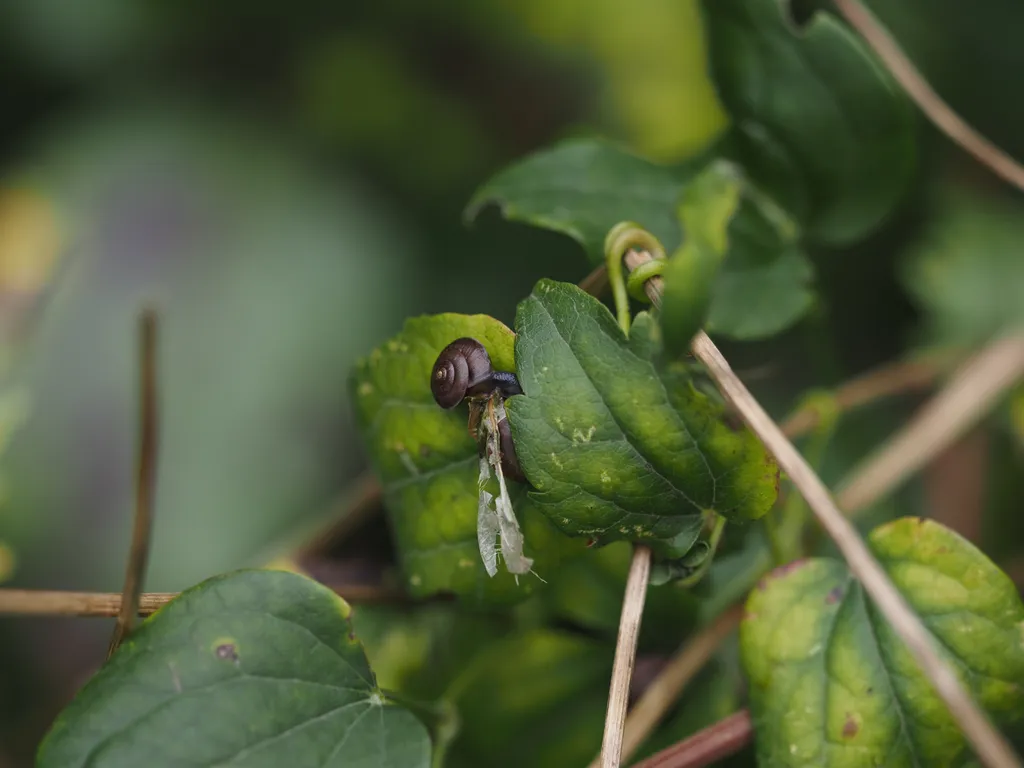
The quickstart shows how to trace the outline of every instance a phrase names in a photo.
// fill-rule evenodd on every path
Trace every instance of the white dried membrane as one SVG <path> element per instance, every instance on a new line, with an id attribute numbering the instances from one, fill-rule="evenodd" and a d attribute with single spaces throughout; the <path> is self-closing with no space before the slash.
<path id="1" fill-rule="evenodd" d="M 490 403 L 485 416 L 481 421 L 481 427 L 485 433 L 485 458 L 481 458 L 479 483 L 480 493 L 478 512 L 478 543 L 485 568 L 492 578 L 497 572 L 497 545 L 496 538 L 500 536 L 501 553 L 508 571 L 516 575 L 525 574 L 531 571 L 533 560 L 523 555 L 524 539 L 512 506 L 501 465 L 500 438 L 497 424 L 506 417 L 503 403 L 497 398 Z M 499 494 L 497 498 L 484 489 L 493 474 L 498 482 Z"/>

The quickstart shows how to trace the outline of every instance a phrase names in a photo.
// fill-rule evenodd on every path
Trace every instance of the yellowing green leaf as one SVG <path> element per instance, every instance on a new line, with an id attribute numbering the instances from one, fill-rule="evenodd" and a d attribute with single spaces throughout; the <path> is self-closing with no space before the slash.
<path id="1" fill-rule="evenodd" d="M 785 766 L 827 765 L 836 768 L 871 766 L 959 766 L 969 753 L 964 736 L 911 655 L 842 563 L 828 558 L 796 562 L 770 573 L 748 599 L 741 634 L 742 659 L 750 682 L 751 709 L 757 733 L 756 743 L 760 765 Z M 871 550 L 937 641 L 938 651 L 982 706 L 1001 722 L 1024 716 L 1024 606 L 1013 583 L 973 545 L 936 522 L 905 517 L 875 529 L 868 539 Z"/>
<path id="2" fill-rule="evenodd" d="M 474 337 L 487 348 L 494 370 L 514 371 L 512 331 L 491 316 L 444 314 L 408 319 L 401 334 L 381 346 L 357 364 L 350 385 L 360 427 L 374 469 L 383 486 L 384 499 L 408 591 L 418 597 L 449 591 L 475 602 L 507 602 L 520 601 L 544 583 L 532 573 L 516 579 L 501 567 L 493 579 L 487 575 L 481 559 L 477 537 L 479 457 L 477 443 L 469 436 L 466 404 L 448 412 L 437 405 L 430 391 L 430 372 L 442 348 L 459 337 Z M 525 538 L 525 551 L 541 578 L 558 564 L 560 557 L 580 547 L 557 532 L 527 500 L 520 486 L 509 489 Z"/>

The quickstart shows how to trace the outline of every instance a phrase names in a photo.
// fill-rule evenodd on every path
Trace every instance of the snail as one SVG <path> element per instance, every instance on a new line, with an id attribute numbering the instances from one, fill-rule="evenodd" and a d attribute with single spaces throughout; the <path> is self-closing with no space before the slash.
<path id="1" fill-rule="evenodd" d="M 489 355 L 483 345 L 473 338 L 463 337 L 452 342 L 442 350 L 434 365 L 431 376 L 431 390 L 437 404 L 447 410 L 455 408 L 466 398 L 476 401 L 471 408 L 470 431 L 474 438 L 482 413 L 478 401 L 489 399 L 497 390 L 503 398 L 524 393 L 514 372 L 493 371 Z M 506 477 L 522 482 L 526 481 L 516 455 L 507 418 L 498 421 L 498 428 L 503 472 Z"/>
<path id="2" fill-rule="evenodd" d="M 444 409 L 452 409 L 468 397 L 487 397 L 497 389 L 506 397 L 523 393 L 515 373 L 493 370 L 488 353 L 481 343 L 471 338 L 461 338 L 452 342 L 442 350 L 434 365 L 431 376 L 431 389 L 436 402 Z"/>

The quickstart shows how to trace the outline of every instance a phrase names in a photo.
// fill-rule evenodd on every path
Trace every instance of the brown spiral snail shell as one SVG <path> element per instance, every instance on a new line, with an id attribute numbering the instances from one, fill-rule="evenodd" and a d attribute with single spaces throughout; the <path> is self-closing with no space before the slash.
<path id="1" fill-rule="evenodd" d="M 455 340 L 442 350 L 434 365 L 431 376 L 431 391 L 438 405 L 446 409 L 454 408 L 466 398 L 490 395 L 495 389 L 499 389 L 505 397 L 523 393 L 514 373 L 493 370 L 489 356 L 483 345 L 475 339 L 464 337 Z"/>

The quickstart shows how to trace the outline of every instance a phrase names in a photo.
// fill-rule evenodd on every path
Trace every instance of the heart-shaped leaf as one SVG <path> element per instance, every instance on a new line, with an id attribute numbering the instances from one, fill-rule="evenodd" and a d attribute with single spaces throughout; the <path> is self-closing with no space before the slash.
<path id="1" fill-rule="evenodd" d="M 609 542 L 616 539 L 647 543 L 668 557 L 681 557 L 697 539 L 704 513 L 710 511 L 735 519 L 757 519 L 770 509 L 777 495 L 778 468 L 754 435 L 745 428 L 734 431 L 722 421 L 723 409 L 694 388 L 684 364 L 655 365 L 661 345 L 656 324 L 647 312 L 638 315 L 627 339 L 606 307 L 574 285 L 542 279 L 517 310 L 516 364 L 524 394 L 508 399 L 506 406 L 519 460 L 534 489 L 529 496 L 561 530 Z"/>
<path id="2" fill-rule="evenodd" d="M 904 645 L 841 561 L 812 558 L 773 571 L 750 595 L 741 632 L 742 657 L 751 685 L 751 707 L 756 727 L 759 764 L 776 766 L 956 766 L 969 754 L 964 736 Z M 1024 716 L 1024 606 L 1013 583 L 973 545 L 936 522 L 904 517 L 875 529 L 869 537 L 869 547 L 935 638 L 939 652 L 982 706 L 1000 721 Z"/>
<path id="3" fill-rule="evenodd" d="M 604 263 L 604 239 L 611 228 L 623 221 L 635 222 L 655 235 L 669 254 L 679 247 L 684 237 L 678 207 L 681 195 L 710 169 L 704 160 L 684 169 L 670 169 L 634 156 L 608 142 L 576 138 L 537 153 L 499 173 L 476 192 L 465 213 L 470 220 L 489 202 L 497 202 L 506 218 L 565 233 L 581 244 L 593 264 Z M 798 320 L 811 304 L 811 266 L 797 244 L 799 230 L 775 204 L 744 182 L 739 210 L 728 219 L 727 254 L 713 278 L 707 313 L 708 330 L 742 339 L 760 338 L 779 332 Z M 700 191 L 690 194 L 690 208 L 707 208 Z M 698 217 L 694 219 L 698 237 L 706 236 L 708 224 Z M 677 285 L 688 286 L 685 276 Z"/>
<path id="4" fill-rule="evenodd" d="M 712 80 L 733 122 L 729 142 L 731 152 L 759 184 L 796 217 L 811 238 L 837 244 L 852 242 L 877 227 L 904 195 L 912 175 L 915 159 L 912 115 L 907 101 L 889 75 L 880 67 L 860 40 L 829 14 L 817 11 L 801 29 L 788 16 L 789 0 L 703 0 Z"/>
<path id="5" fill-rule="evenodd" d="M 353 768 L 426 768 L 430 762 L 430 743 L 426 728 L 409 711 L 387 702 L 348 623 L 349 606 L 326 587 L 297 574 L 274 571 L 241 571 L 208 580 L 182 594 L 139 627 L 62 713 L 39 749 L 39 768 L 163 765 L 223 765 L 256 766 L 307 765 Z"/>
<path id="6" fill-rule="evenodd" d="M 500 567 L 492 579 L 484 569 L 477 537 L 479 459 L 477 445 L 468 432 L 468 408 L 465 404 L 448 412 L 437 405 L 430 390 L 430 372 L 441 350 L 458 337 L 473 337 L 485 345 L 495 370 L 514 371 L 512 331 L 492 317 L 481 315 L 446 314 L 408 319 L 401 334 L 378 348 L 357 364 L 350 383 L 358 420 L 372 465 L 383 486 L 385 504 L 409 592 L 418 598 L 448 591 L 479 602 L 516 602 L 543 584 L 533 574 L 517 579 Z M 525 537 L 525 554 L 534 559 L 534 570 L 542 577 L 553 569 L 561 556 L 580 548 L 557 532 L 531 505 L 521 487 L 510 482 L 510 494 Z"/>

